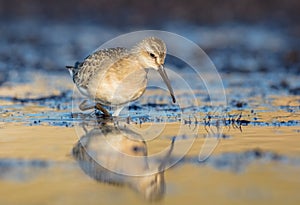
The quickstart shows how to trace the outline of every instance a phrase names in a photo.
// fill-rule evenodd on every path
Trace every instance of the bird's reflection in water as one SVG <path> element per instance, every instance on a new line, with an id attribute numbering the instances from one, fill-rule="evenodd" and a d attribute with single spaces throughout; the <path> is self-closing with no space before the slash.
<path id="1" fill-rule="evenodd" d="M 128 129 L 115 127 L 115 125 L 103 124 L 85 132 L 86 133 L 76 144 L 73 148 L 73 155 L 79 164 L 81 168 L 86 174 L 100 182 L 127 186 L 144 196 L 145 199 L 151 201 L 156 201 L 162 198 L 165 192 L 165 187 L 164 170 L 173 149 L 174 143 L 174 139 L 165 154 L 161 157 L 156 157 L 155 160 L 149 160 L 147 146 L 146 142 L 142 140 L 142 136 Z"/>

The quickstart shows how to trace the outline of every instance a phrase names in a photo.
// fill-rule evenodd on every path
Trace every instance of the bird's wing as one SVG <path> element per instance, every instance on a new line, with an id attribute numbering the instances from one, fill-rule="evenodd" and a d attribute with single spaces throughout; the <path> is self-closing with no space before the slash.
<path id="1" fill-rule="evenodd" d="M 128 50 L 125 48 L 116 47 L 118 48 L 111 48 L 100 50 L 99 50 L 88 56 L 87 56 L 83 62 L 77 62 L 73 70 L 73 80 L 77 86 L 81 87 L 85 89 L 86 89 L 90 80 L 94 75 L 98 71 L 103 69 L 103 70 L 107 69 L 115 62 L 128 54 Z"/>

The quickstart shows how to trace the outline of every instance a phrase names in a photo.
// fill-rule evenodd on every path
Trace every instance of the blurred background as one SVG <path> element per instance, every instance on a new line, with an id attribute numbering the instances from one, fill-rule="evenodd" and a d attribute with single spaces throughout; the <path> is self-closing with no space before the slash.
<path id="1" fill-rule="evenodd" d="M 113 1 L 105 0 L 64 0 L 57 2 L 49 0 L 29 0 L 25 1 L 11 0 L 0 0 L 0 11 L 2 19 L 22 19 L 27 18 L 32 19 L 53 20 L 61 22 L 73 22 L 75 23 L 79 21 L 104 23 L 110 26 L 132 27 L 143 26 L 155 26 L 162 27 L 166 23 L 170 21 L 183 21 L 196 24 L 203 24 L 222 23 L 230 21 L 241 21 L 255 23 L 259 23 L 272 20 L 274 24 L 296 23 L 299 22 L 299 1 L 295 0 L 289 0 L 285 1 L 277 0 L 267 0 L 263 1 L 257 0 L 244 0 L 240 1 L 234 0 L 229 0 L 225 1 L 219 0 L 213 0 L 209 1 L 201 0 L 185 2 L 179 0 L 165 1 L 155 0 L 149 1 L 127 0 L 117 0 Z"/>
<path id="2" fill-rule="evenodd" d="M 247 73 L 255 71 L 264 72 L 277 70 L 288 72 L 299 73 L 299 63 L 300 59 L 299 44 L 300 30 L 299 19 L 300 1 L 296 0 L 283 1 L 279 0 L 244 0 L 240 1 L 234 0 L 223 1 L 219 0 L 206 1 L 202 0 L 185 2 L 180 0 L 166 1 L 152 0 L 154 1 L 120 0 L 111 1 L 105 0 L 63 0 L 59 1 L 41 0 L 29 0 L 25 1 L 11 0 L 0 0 L 0 70 L 1 74 L 0 84 L 4 83 L 12 75 L 16 81 L 19 75 L 8 73 L 14 71 L 20 71 L 36 69 L 64 71 L 64 66 L 84 58 L 104 42 L 122 33 L 144 29 L 159 29 L 177 33 L 199 44 L 206 52 L 213 61 L 220 72 L 234 72 Z"/>

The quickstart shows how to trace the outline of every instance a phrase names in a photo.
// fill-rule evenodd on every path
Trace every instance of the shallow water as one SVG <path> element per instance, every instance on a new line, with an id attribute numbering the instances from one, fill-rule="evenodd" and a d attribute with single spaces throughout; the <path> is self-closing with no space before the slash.
<path id="1" fill-rule="evenodd" d="M 234 29 L 225 27 L 215 29 L 203 27 L 191 32 L 189 38 L 208 49 L 235 44 L 235 48 L 211 50 L 210 54 L 220 73 L 225 89 L 227 105 L 212 104 L 203 82 L 189 80 L 190 85 L 194 90 L 196 100 L 170 76 L 177 97 L 182 104 L 172 104 L 167 91 L 153 87 L 149 88 L 141 99 L 131 104 L 122 112 L 117 124 L 122 129 L 130 129 L 139 134 L 128 134 L 134 138 L 119 136 L 114 132 L 109 132 L 105 135 L 110 143 L 126 153 L 141 156 L 138 166 L 123 156 L 103 149 L 103 133 L 99 132 L 96 136 L 89 134 L 106 126 L 95 124 L 96 114 L 91 112 L 79 113 L 77 106 L 81 99 L 73 89 L 73 85 L 68 73 L 55 68 L 72 61 L 78 54 L 63 55 L 59 60 L 42 62 L 47 68 L 48 72 L 38 69 L 35 46 L 21 58 L 30 69 L 20 71 L 21 65 L 15 64 L 13 56 L 7 63 L 16 69 L 7 72 L 2 70 L 6 77 L 1 83 L 0 92 L 1 116 L 0 129 L 0 204 L 7 204 L 119 204 L 140 204 L 153 200 L 145 197 L 147 187 L 151 187 L 151 181 L 143 182 L 142 178 L 115 175 L 97 165 L 109 158 L 104 167 L 122 172 L 130 170 L 148 173 L 150 179 L 154 170 L 162 167 L 167 169 L 159 173 L 163 179 L 156 183 L 152 194 L 159 204 L 181 204 L 187 202 L 213 204 L 267 204 L 297 204 L 300 199 L 298 192 L 300 185 L 300 148 L 299 144 L 300 122 L 300 98 L 297 90 L 300 86 L 299 75 L 292 69 L 288 71 L 280 69 L 282 63 L 275 54 L 268 58 L 253 57 L 253 53 L 260 49 L 259 55 L 267 55 L 275 50 L 288 48 L 291 42 L 280 32 L 275 32 L 259 27 L 250 28 L 253 32 L 245 32 L 249 29 L 239 25 Z M 75 48 L 59 47 L 65 43 L 61 33 L 65 33 L 81 47 L 81 55 L 98 43 L 95 35 L 85 32 L 80 36 L 75 37 L 71 34 L 75 27 L 55 26 L 57 32 L 42 38 L 37 47 L 46 46 L 51 54 L 50 59 L 58 53 L 66 53 Z M 179 62 L 172 58 L 166 65 L 185 79 L 193 79 L 192 74 Z M 90 26 L 84 29 L 106 34 L 103 40 L 119 32 Z M 13 39 L 20 42 L 14 46 L 19 49 L 24 49 L 29 46 L 25 31 L 24 39 Z M 219 42 L 211 41 L 220 32 L 228 33 L 229 38 L 218 38 Z M 42 35 L 48 35 L 53 26 L 41 29 Z M 162 81 L 154 75 L 150 80 L 154 84 Z M 10 26 L 8 31 L 19 31 L 20 26 Z M 238 37 L 239 32 L 248 33 L 242 38 Z M 87 130 L 83 129 L 82 121 L 87 122 Z M 259 45 L 268 38 L 268 44 Z M 239 70 L 240 66 L 245 64 L 245 70 Z M 159 132 L 155 139 L 148 138 Z M 100 160 L 95 163 L 89 158 L 93 154 L 93 160 Z M 239 54 L 239 49 L 243 50 L 245 55 Z M 207 74 L 208 81 L 214 77 Z M 146 140 L 145 144 L 136 139 Z M 169 25 L 170 30 L 177 28 Z M 255 42 L 250 46 L 248 41 Z M 262 65 L 268 68 L 261 69 Z"/>
<path id="2" fill-rule="evenodd" d="M 163 173 L 165 178 L 164 185 L 166 189 L 158 203 L 169 204 L 182 204 L 188 199 L 195 202 L 228 204 L 239 203 L 254 203 L 263 204 L 268 203 L 281 204 L 288 201 L 289 204 L 296 204 L 300 199 L 297 192 L 300 187 L 298 174 L 300 170 L 299 121 L 299 97 L 286 94 L 279 96 L 272 93 L 264 97 L 258 96 L 243 98 L 243 103 L 236 101 L 236 90 L 232 85 L 228 92 L 229 99 L 235 99 L 223 110 L 215 112 L 215 108 L 205 104 L 203 99 L 203 106 L 186 108 L 183 112 L 168 102 L 168 94 L 151 88 L 141 100 L 133 104 L 129 110 L 131 118 L 128 123 L 126 117 L 119 119 L 121 126 L 127 125 L 143 131 L 149 127 L 153 130 L 162 129 L 162 133 L 155 139 L 147 142 L 147 149 L 149 155 L 168 149 L 174 136 L 174 150 L 170 157 L 169 165 L 179 160 L 175 165 L 169 168 Z M 87 203 L 91 204 L 106 203 L 115 204 L 119 203 L 136 204 L 143 203 L 148 200 L 143 197 L 143 191 L 138 191 L 131 187 L 138 183 L 129 179 L 127 184 L 122 182 L 121 185 L 111 185 L 96 181 L 93 176 L 89 177 L 79 165 L 72 154 L 72 149 L 84 132 L 78 130 L 82 117 L 72 118 L 72 85 L 67 76 L 59 76 L 54 73 L 50 78 L 54 78 L 58 82 L 66 81 L 70 83 L 63 86 L 52 82 L 42 80 L 35 82 L 8 87 L 3 86 L 0 90 L 3 108 L 1 115 L 0 186 L 1 192 L 0 203 L 5 204 L 38 204 L 42 203 L 57 204 L 63 204 L 67 203 L 78 204 Z M 216 147 L 211 149 L 212 153 L 205 161 L 199 161 L 199 152 L 205 148 L 205 140 L 211 140 Z M 188 153 L 182 158 L 181 143 L 187 143 Z M 154 104 L 148 96 L 155 98 L 163 95 L 161 104 Z M 43 79 L 44 74 L 39 72 L 39 79 Z M 56 90 L 52 85 L 61 86 Z M 232 81 L 231 77 L 224 77 Z M 28 89 L 28 94 L 23 93 Z M 179 130 L 185 130 L 178 134 Z"/>
<path id="3" fill-rule="evenodd" d="M 276 204 L 281 204 L 287 201 L 291 204 L 295 204 L 300 200 L 297 194 L 299 187 L 300 155 L 299 140 L 299 131 L 297 127 L 275 127 L 247 126 L 241 131 L 237 129 L 225 130 L 224 134 L 230 137 L 219 139 L 218 145 L 211 156 L 204 162 L 198 162 L 199 151 L 204 143 L 206 131 L 200 130 L 199 135 L 187 155 L 173 167 L 165 170 L 165 181 L 166 191 L 161 203 L 170 204 L 181 204 L 187 199 L 198 202 L 230 204 L 235 203 L 256 203 L 263 204 L 269 202 Z M 1 203 L 6 204 L 38 204 L 42 203 L 57 204 L 69 203 L 80 204 L 87 202 L 91 204 L 106 203 L 116 204 L 121 202 L 137 204 L 144 201 L 143 197 L 128 187 L 98 183 L 83 172 L 72 156 L 71 151 L 78 139 L 73 128 L 58 127 L 45 125 L 25 127 L 17 123 L 13 125 L 2 125 L 1 132 L 1 158 L 0 165 Z M 170 144 L 170 140 L 167 136 L 173 136 L 174 128 L 179 127 L 178 122 L 167 126 L 165 131 L 159 139 L 149 143 L 148 149 L 155 153 Z M 182 139 L 178 138 L 178 141 L 191 139 Z"/>

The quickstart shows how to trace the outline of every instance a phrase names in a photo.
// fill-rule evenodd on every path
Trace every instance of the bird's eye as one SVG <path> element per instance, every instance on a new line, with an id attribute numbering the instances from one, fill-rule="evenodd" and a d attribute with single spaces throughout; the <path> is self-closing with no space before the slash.
<path id="1" fill-rule="evenodd" d="M 133 146 L 132 149 L 135 153 L 136 152 L 140 151 L 140 147 L 136 146 Z"/>
<path id="2" fill-rule="evenodd" d="M 152 58 L 156 58 L 156 57 L 153 53 L 149 53 L 149 54 Z"/>

